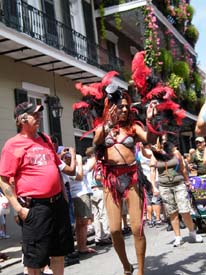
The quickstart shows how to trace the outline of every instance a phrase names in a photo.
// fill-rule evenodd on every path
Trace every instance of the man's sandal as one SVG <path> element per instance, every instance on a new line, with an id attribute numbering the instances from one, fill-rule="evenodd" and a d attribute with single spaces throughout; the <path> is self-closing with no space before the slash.
<path id="1" fill-rule="evenodd" d="M 130 267 L 130 271 L 124 271 L 124 275 L 132 275 L 132 274 L 134 270 L 133 266 L 131 264 Z"/>

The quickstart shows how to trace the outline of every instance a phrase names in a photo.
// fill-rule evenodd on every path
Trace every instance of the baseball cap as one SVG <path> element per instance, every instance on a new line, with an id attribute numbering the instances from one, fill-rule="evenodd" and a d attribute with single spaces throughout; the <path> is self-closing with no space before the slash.
<path id="1" fill-rule="evenodd" d="M 62 153 L 61 152 L 67 147 L 62 146 L 58 146 L 57 153 L 58 155 Z M 69 152 L 70 151 L 66 152 L 65 156 L 67 157 L 71 157 L 71 153 Z"/>
<path id="2" fill-rule="evenodd" d="M 43 111 L 44 108 L 43 105 L 37 105 L 33 103 L 27 102 L 22 102 L 24 103 L 20 103 L 15 109 L 14 114 L 14 118 L 16 118 L 20 115 L 24 114 L 25 113 L 32 114 L 38 112 Z"/>
<path id="3" fill-rule="evenodd" d="M 205 140 L 204 137 L 198 137 L 194 140 L 197 142 L 197 141 L 202 142 L 206 141 Z"/>

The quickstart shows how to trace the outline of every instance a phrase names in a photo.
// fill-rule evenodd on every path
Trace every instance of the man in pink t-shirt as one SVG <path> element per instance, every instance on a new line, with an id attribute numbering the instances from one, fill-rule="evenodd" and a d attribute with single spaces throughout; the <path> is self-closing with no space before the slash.
<path id="1" fill-rule="evenodd" d="M 17 106 L 14 114 L 19 133 L 7 141 L 2 150 L 0 165 L 0 175 L 1 177 L 0 186 L 13 207 L 18 214 L 22 221 L 22 236 L 23 242 L 22 247 L 24 255 L 24 265 L 28 267 L 28 271 L 29 275 L 36 275 L 40 274 L 40 269 L 48 264 L 49 257 L 51 257 L 51 266 L 54 275 L 62 275 L 64 268 L 64 257 L 68 252 L 68 246 L 64 244 L 68 243 L 69 231 L 68 208 L 68 204 L 58 168 L 61 163 L 54 149 L 50 139 L 47 135 L 37 132 L 40 122 L 40 112 L 43 111 L 43 106 L 27 102 L 23 102 Z M 74 148 L 69 148 L 71 155 L 71 166 L 65 165 L 62 171 L 70 175 L 75 175 L 76 156 Z M 11 186 L 11 178 L 13 183 Z"/>

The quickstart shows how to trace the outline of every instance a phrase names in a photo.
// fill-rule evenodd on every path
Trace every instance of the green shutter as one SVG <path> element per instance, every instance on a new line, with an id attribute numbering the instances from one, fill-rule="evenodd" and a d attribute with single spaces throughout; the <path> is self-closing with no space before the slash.
<path id="1" fill-rule="evenodd" d="M 82 4 L 83 8 L 85 25 L 86 32 L 86 36 L 88 40 L 87 45 L 88 59 L 88 63 L 92 64 L 96 64 L 97 62 L 97 50 L 95 40 L 94 31 L 93 16 L 91 4 L 90 4 L 84 0 L 82 0 Z"/>
<path id="2" fill-rule="evenodd" d="M 28 101 L 27 91 L 23 89 L 16 88 L 14 91 L 15 101 L 15 106 L 16 106 L 21 103 L 27 101 Z"/>
<path id="3" fill-rule="evenodd" d="M 62 25 L 63 29 L 63 35 L 62 46 L 63 46 L 62 50 L 69 54 L 75 54 L 76 52 L 75 47 L 72 30 L 71 23 L 70 9 L 70 5 L 69 0 L 62 0 L 61 3 L 61 8 L 63 16 L 63 22 L 64 24 Z"/>

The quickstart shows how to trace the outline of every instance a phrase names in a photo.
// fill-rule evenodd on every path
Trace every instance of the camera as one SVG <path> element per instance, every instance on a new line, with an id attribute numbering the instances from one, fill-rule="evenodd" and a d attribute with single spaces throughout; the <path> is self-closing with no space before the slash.
<path id="1" fill-rule="evenodd" d="M 119 86 L 113 83 L 109 84 L 105 89 L 105 90 L 107 94 L 107 96 L 109 100 L 112 104 L 117 104 L 118 101 L 122 98 L 122 94 L 123 90 L 122 88 L 118 87 Z"/>

